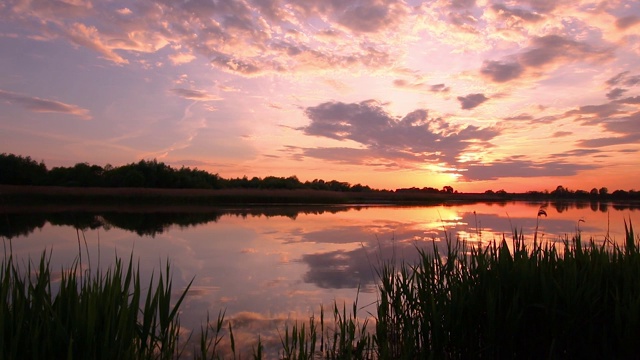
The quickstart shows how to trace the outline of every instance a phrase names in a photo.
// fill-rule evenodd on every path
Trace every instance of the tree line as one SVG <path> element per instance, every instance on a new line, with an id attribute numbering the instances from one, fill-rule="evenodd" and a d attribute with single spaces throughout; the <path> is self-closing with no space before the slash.
<path id="1" fill-rule="evenodd" d="M 530 191 L 526 193 L 530 198 L 542 198 L 565 199 L 585 200 L 602 199 L 629 200 L 635 199 L 636 200 L 640 199 L 640 191 L 631 190 L 627 191 L 618 189 L 611 192 L 607 187 L 593 188 L 589 191 L 580 189 L 572 190 L 561 185 L 558 185 L 555 190 L 542 192 L 538 191 Z"/>
<path id="2" fill-rule="evenodd" d="M 226 179 L 203 170 L 182 167 L 177 169 L 156 160 L 144 160 L 117 167 L 108 164 L 104 167 L 86 163 L 78 163 L 70 167 L 55 167 L 48 169 L 44 162 L 38 162 L 30 157 L 3 153 L 0 156 L 0 184 L 81 187 L 127 187 L 201 189 L 300 189 L 348 192 L 378 192 L 448 194 L 455 195 L 459 193 L 450 186 L 445 186 L 441 189 L 430 187 L 416 188 L 401 188 L 394 191 L 373 189 L 366 185 L 343 182 L 335 180 L 327 181 L 319 179 L 302 182 L 295 176 L 284 177 L 268 176 L 263 178 L 255 177 L 230 178 Z M 511 194 L 502 189 L 496 191 L 488 190 L 483 193 L 489 198 L 524 199 L 623 200 L 640 200 L 640 191 L 630 190 L 615 190 L 610 192 L 606 187 L 594 188 L 589 191 L 583 190 L 573 190 L 558 185 L 554 191 L 530 191 L 520 194 Z"/>
<path id="3" fill-rule="evenodd" d="M 110 165 L 102 166 L 85 163 L 78 163 L 70 167 L 55 167 L 48 169 L 44 162 L 38 162 L 30 157 L 3 153 L 0 156 L 0 184 L 15 185 L 61 186 L 76 187 L 133 187 L 187 189 L 225 189 L 234 188 L 257 189 L 304 189 L 357 192 L 365 192 L 375 191 L 368 186 L 359 184 L 353 185 L 335 180 L 327 181 L 316 179 L 312 181 L 301 182 L 296 176 L 284 177 L 268 176 L 264 178 L 254 177 L 250 179 L 247 177 L 226 179 L 203 170 L 182 167 L 177 169 L 156 160 L 142 160 L 138 162 L 116 167 Z"/>

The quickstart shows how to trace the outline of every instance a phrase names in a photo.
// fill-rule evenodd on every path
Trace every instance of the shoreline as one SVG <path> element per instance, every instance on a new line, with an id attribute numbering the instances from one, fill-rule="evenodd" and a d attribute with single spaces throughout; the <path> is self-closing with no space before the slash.
<path id="1" fill-rule="evenodd" d="M 14 185 L 0 185 L 0 208 L 58 207 L 85 208 L 97 208 L 120 209 L 124 206 L 128 208 L 147 208 L 161 205 L 176 208 L 189 209 L 218 208 L 222 206 L 316 206 L 339 205 L 351 206 L 414 205 L 431 205 L 485 202 L 490 203 L 502 203 L 514 201 L 545 202 L 610 203 L 622 203 L 633 208 L 640 208 L 640 200 L 635 199 L 566 197 L 559 198 L 548 195 L 534 195 L 525 193 L 503 194 L 469 193 L 429 193 L 417 191 L 390 191 L 346 192 L 322 190 L 296 189 L 188 189 L 142 188 L 72 187 Z"/>

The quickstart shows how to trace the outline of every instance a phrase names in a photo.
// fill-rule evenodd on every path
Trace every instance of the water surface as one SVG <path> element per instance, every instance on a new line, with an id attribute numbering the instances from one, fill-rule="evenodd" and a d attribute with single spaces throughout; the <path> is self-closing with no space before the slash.
<path id="1" fill-rule="evenodd" d="M 84 269 L 105 268 L 112 264 L 115 254 L 127 258 L 132 254 L 146 280 L 163 268 L 167 260 L 171 263 L 176 294 L 194 280 L 181 312 L 181 324 L 187 329 L 199 329 L 208 312 L 214 315 L 225 309 L 227 318 L 232 318 L 239 335 L 246 334 L 252 342 L 260 332 L 263 341 L 278 341 L 276 329 L 282 330 L 284 322 L 317 314 L 320 306 L 331 308 L 334 303 L 350 306 L 357 295 L 361 314 L 375 313 L 375 267 L 382 261 L 416 261 L 416 247 L 430 248 L 434 242 L 443 249 L 445 236 L 478 244 L 510 237 L 514 228 L 523 231 L 530 242 L 537 226 L 539 240 L 556 242 L 561 241 L 580 231 L 584 239 L 622 241 L 624 237 L 624 221 L 631 221 L 640 228 L 640 210 L 627 204 L 510 202 L 427 206 L 361 206 L 237 208 L 209 209 L 196 212 L 156 208 L 153 212 L 129 211 L 96 211 L 92 212 L 60 211 L 38 212 L 18 210 L 0 213 L 0 234 L 4 240 L 4 251 L 22 259 L 38 259 L 44 250 L 51 254 L 52 269 L 62 271 L 80 257 Z M 537 216 L 541 208 L 547 215 Z"/>

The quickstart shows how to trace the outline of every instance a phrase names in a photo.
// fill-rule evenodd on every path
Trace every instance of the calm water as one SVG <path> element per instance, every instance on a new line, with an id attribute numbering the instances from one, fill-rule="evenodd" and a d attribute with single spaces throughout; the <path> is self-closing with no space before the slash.
<path id="1" fill-rule="evenodd" d="M 226 308 L 226 318 L 233 318 L 238 337 L 249 334 L 246 341 L 255 342 L 259 332 L 264 342 L 279 341 L 275 329 L 283 330 L 285 321 L 308 318 L 312 313 L 318 314 L 320 304 L 330 309 L 335 302 L 350 306 L 358 294 L 362 315 L 376 310 L 371 304 L 376 300 L 374 267 L 383 259 L 414 261 L 417 247 L 429 247 L 434 239 L 442 246 L 445 233 L 471 242 L 485 242 L 511 235 L 511 228 L 522 229 L 530 240 L 538 221 L 538 236 L 547 241 L 558 241 L 580 230 L 584 238 L 602 242 L 607 235 L 620 243 L 624 237 L 624 219 L 629 220 L 640 230 L 640 210 L 626 205 L 600 204 L 554 204 L 517 202 L 501 204 L 472 204 L 426 207 L 375 206 L 359 207 L 275 207 L 256 209 L 221 209 L 195 213 L 172 211 L 148 213 L 137 212 L 123 213 L 106 212 L 84 213 L 71 212 L 29 213 L 8 211 L 0 214 L 0 234 L 4 242 L 4 253 L 11 247 L 15 257 L 38 259 L 44 250 L 51 251 L 52 269 L 60 269 L 70 265 L 78 256 L 78 235 L 81 240 L 83 268 L 104 268 L 112 263 L 115 254 L 125 258 L 132 254 L 139 261 L 142 274 L 148 279 L 151 273 L 162 269 L 168 259 L 172 264 L 174 289 L 179 292 L 195 277 L 181 315 L 181 323 L 187 329 L 198 329 L 209 311 L 213 317 Z M 548 216 L 535 218 L 542 205 Z"/>

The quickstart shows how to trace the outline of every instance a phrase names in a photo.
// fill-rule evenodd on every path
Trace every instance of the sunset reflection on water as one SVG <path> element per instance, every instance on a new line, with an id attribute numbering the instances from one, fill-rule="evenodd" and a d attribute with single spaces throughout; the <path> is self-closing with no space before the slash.
<path id="1" fill-rule="evenodd" d="M 134 261 L 139 262 L 143 283 L 148 282 L 152 273 L 162 269 L 166 261 L 170 261 L 176 295 L 195 277 L 182 309 L 181 325 L 187 329 L 199 329 L 208 312 L 214 317 L 223 309 L 228 319 L 232 319 L 239 335 L 245 334 L 247 343 L 255 342 L 259 333 L 263 342 L 278 344 L 277 329 L 281 332 L 286 321 L 305 320 L 311 315 L 319 313 L 320 306 L 332 311 L 334 302 L 349 309 L 357 295 L 362 317 L 375 312 L 376 290 L 376 267 L 387 261 L 412 263 L 417 260 L 416 246 L 431 251 L 434 239 L 439 249 L 446 248 L 445 233 L 450 239 L 485 244 L 505 237 L 510 240 L 513 228 L 523 231 L 527 240 L 531 242 L 538 221 L 538 239 L 554 242 L 569 238 L 580 229 L 583 239 L 601 242 L 607 237 L 620 243 L 624 238 L 624 220 L 640 225 L 640 211 L 619 205 L 520 203 L 498 204 L 479 203 L 428 207 L 420 206 L 372 206 L 336 209 L 325 212 L 299 212 L 294 216 L 262 215 L 255 211 L 253 215 L 221 214 L 216 220 L 188 226 L 162 225 L 151 235 L 140 236 L 132 229 L 125 230 L 107 223 L 77 232 L 72 225 L 54 225 L 48 220 L 25 235 L 4 235 L 5 251 L 11 247 L 14 257 L 38 259 L 44 250 L 51 252 L 51 266 L 54 271 L 70 266 L 82 248 L 83 268 L 105 268 L 112 264 L 115 254 L 125 259 L 132 253 Z M 547 216 L 536 217 L 541 207 L 545 209 Z M 110 216 L 96 215 L 102 222 Z M 14 215 L 0 214 L 8 219 Z"/>

